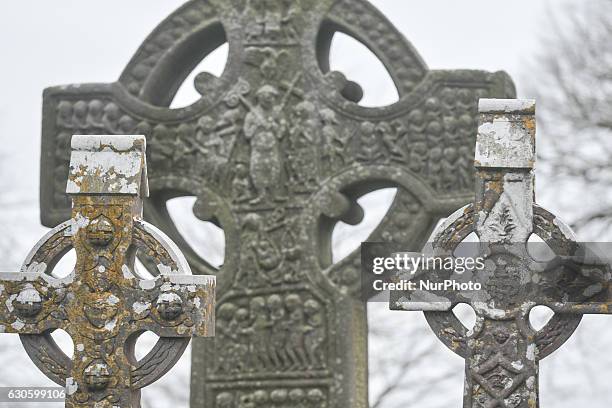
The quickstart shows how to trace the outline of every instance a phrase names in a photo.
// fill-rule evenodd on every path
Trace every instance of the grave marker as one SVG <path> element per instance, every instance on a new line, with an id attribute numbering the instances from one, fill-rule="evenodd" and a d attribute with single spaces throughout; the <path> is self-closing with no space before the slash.
<path id="1" fill-rule="evenodd" d="M 475 281 L 482 284 L 482 290 L 443 290 L 429 291 L 420 289 L 404 292 L 392 292 L 391 308 L 398 310 L 423 310 L 431 327 L 443 343 L 466 360 L 464 408 L 498 407 L 511 408 L 538 407 L 538 365 L 540 361 L 561 346 L 574 332 L 584 313 L 608 313 L 611 300 L 610 281 L 612 277 L 610 266 L 594 258 L 577 242 L 571 229 L 558 218 L 534 203 L 535 126 L 535 102 L 531 100 L 485 100 L 480 100 L 480 124 L 478 132 L 474 165 L 476 169 L 476 201 L 455 212 L 437 229 L 432 242 L 433 255 L 450 258 L 461 242 L 474 231 L 480 238 L 480 255 L 485 261 L 485 269 L 468 273 L 442 269 L 418 272 L 412 279 L 439 283 L 447 280 L 461 282 Z M 532 233 L 540 237 L 558 256 L 550 262 L 535 261 L 528 250 L 527 242 Z M 556 313 L 540 331 L 532 328 L 529 321 L 529 313 L 537 304 L 547 306 Z M 467 303 L 475 309 L 477 320 L 474 328 L 468 331 L 451 311 L 459 303 Z"/>
<path id="2" fill-rule="evenodd" d="M 360 222 L 362 211 L 355 200 L 363 194 L 388 186 L 399 190 L 388 214 L 370 238 L 419 246 L 438 220 L 472 197 L 470 162 L 476 123 L 478 97 L 513 97 L 515 88 L 507 74 L 476 71 L 430 71 L 409 42 L 370 4 L 362 0 L 237 1 L 189 1 L 167 19 L 145 41 L 116 83 L 63 86 L 45 90 L 41 182 L 42 221 L 53 226 L 67 215 L 68 202 L 59 186 L 65 177 L 68 134 L 75 133 L 145 133 L 150 147 L 150 198 L 145 204 L 145 217 L 168 234 L 180 246 L 195 273 L 218 276 L 218 338 L 193 342 L 191 402 L 193 408 L 222 406 L 256 397 L 282 400 L 286 394 L 298 402 L 316 394 L 330 407 L 367 407 L 367 324 L 364 304 L 359 298 L 359 250 L 334 265 L 331 250 L 331 234 L 336 221 Z M 329 49 L 334 32 L 344 32 L 362 41 L 382 60 L 398 90 L 400 101 L 387 107 L 369 108 L 357 105 L 362 95 L 361 87 L 329 69 Z M 179 196 L 197 196 L 194 216 L 223 228 L 226 240 L 224 265 L 217 271 L 190 246 L 167 213 L 166 201 Z M 178 88 L 201 59 L 227 40 L 229 44 L 228 62 L 222 77 L 200 72 L 193 85 L 203 97 L 186 108 L 169 109 Z"/>
<path id="3" fill-rule="evenodd" d="M 0 332 L 19 333 L 28 354 L 45 375 L 58 384 L 66 387 L 66 407 L 127 408 L 140 406 L 140 389 L 159 379 L 177 362 L 192 336 L 214 336 L 214 316 L 215 276 L 191 276 L 188 264 L 176 246 L 156 228 L 142 220 L 142 198 L 148 194 L 145 154 L 145 140 L 143 136 L 73 136 L 68 183 L 66 191 L 73 199 L 72 218 L 51 230 L 35 247 L 28 256 L 19 273 L 0 273 Z M 153 331 L 161 337 L 155 347 L 140 361 L 135 360 L 134 350 L 137 337 L 144 331 Z M 134 256 L 138 251 L 156 263 L 159 274 L 153 279 L 143 279 L 134 268 Z M 76 267 L 70 275 L 60 279 L 51 275 L 54 266 L 73 247 L 76 253 Z M 75 346 L 74 355 L 71 359 L 52 340 L 51 331 L 63 328 L 70 336 Z"/>

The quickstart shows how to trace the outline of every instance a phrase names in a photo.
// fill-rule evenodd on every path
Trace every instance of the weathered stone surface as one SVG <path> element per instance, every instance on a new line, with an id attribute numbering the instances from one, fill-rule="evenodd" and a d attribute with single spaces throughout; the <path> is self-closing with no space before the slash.
<path id="1" fill-rule="evenodd" d="M 449 348 L 466 359 L 466 380 L 464 407 L 538 407 L 538 362 L 562 345 L 572 334 L 584 313 L 609 313 L 611 269 L 605 262 L 587 258 L 585 248 L 576 242 L 572 231 L 560 220 L 534 203 L 535 121 L 535 102 L 527 100 L 481 101 L 475 163 L 477 192 L 475 201 L 452 214 L 435 233 L 431 249 L 436 256 L 451 257 L 459 245 L 470 233 L 475 232 L 480 240 L 480 256 L 485 259 L 485 269 L 468 273 L 438 270 L 425 272 L 428 280 L 436 282 L 447 280 L 466 281 L 471 280 L 484 284 L 480 291 L 413 291 L 392 293 L 391 308 L 398 310 L 424 310 L 429 323 L 436 334 Z M 539 236 L 558 256 L 550 262 L 540 262 L 533 259 L 526 244 L 532 233 Z M 529 312 L 537 305 L 549 306 L 556 314 L 541 330 L 534 330 L 529 323 Z M 468 331 L 450 310 L 459 303 L 466 303 L 474 308 L 477 318 L 474 328 Z M 411 279 L 419 279 L 423 276 L 418 273 Z"/>
<path id="2" fill-rule="evenodd" d="M 219 280 L 218 335 L 214 341 L 194 341 L 191 398 L 193 407 L 223 407 L 257 400 L 259 405 L 267 403 L 359 408 L 367 406 L 367 328 L 364 303 L 357 298 L 360 291 L 358 251 L 334 265 L 331 259 L 331 231 L 338 220 L 356 224 L 363 214 L 355 198 L 379 188 L 395 186 L 399 190 L 389 213 L 370 239 L 418 246 L 440 218 L 472 198 L 472 160 L 478 97 L 513 97 L 514 87 L 506 74 L 471 71 L 430 71 L 408 41 L 373 7 L 362 0 L 237 1 L 190 1 L 165 20 L 143 44 L 116 83 L 56 87 L 45 90 L 41 197 L 42 221 L 53 226 L 67 214 L 68 203 L 58 183 L 66 179 L 67 141 L 72 133 L 145 133 L 151 148 L 149 157 L 151 198 L 145 203 L 145 215 L 179 244 L 195 273 L 216 274 Z M 329 49 L 334 32 L 344 32 L 364 42 L 386 66 L 399 91 L 400 101 L 385 108 L 359 107 L 361 87 L 329 69 Z M 214 222 L 224 230 L 226 239 L 225 262 L 218 272 L 199 256 L 178 232 L 166 210 L 166 201 L 174 196 L 198 196 L 193 213 L 202 220 Z M 187 108 L 168 109 L 179 86 L 201 58 L 226 41 L 229 45 L 228 65 L 220 78 L 201 72 L 194 84 L 203 97 Z"/>
<path id="3" fill-rule="evenodd" d="M 26 350 L 35 363 L 50 379 L 66 388 L 66 407 L 139 407 L 140 389 L 158 379 L 177 362 L 192 336 L 212 336 L 214 332 L 214 316 L 215 276 L 191 276 L 188 264 L 178 249 L 163 233 L 141 219 L 142 207 L 141 195 L 147 194 L 144 136 L 73 136 L 67 191 L 73 200 L 72 218 L 51 230 L 33 249 L 22 266 L 21 273 L 0 273 L 0 332 L 19 333 Z M 155 347 L 139 362 L 134 358 L 134 347 L 139 334 L 145 331 L 152 331 L 161 337 Z M 134 268 L 134 255 L 139 252 L 156 261 L 159 274 L 153 279 L 143 279 Z M 53 266 L 71 248 L 75 248 L 77 259 L 74 271 L 63 279 L 52 276 Z M 70 335 L 75 346 L 73 359 L 64 354 L 49 335 L 54 329 L 63 329 Z"/>

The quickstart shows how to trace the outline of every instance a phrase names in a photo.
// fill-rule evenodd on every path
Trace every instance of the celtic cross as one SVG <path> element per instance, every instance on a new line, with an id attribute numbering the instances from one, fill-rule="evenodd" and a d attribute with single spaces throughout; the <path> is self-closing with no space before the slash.
<path id="1" fill-rule="evenodd" d="M 216 274 L 219 283 L 217 338 L 193 341 L 191 403 L 194 408 L 271 403 L 356 408 L 367 406 L 367 323 L 364 303 L 359 300 L 359 251 L 334 264 L 330 245 L 333 226 L 340 220 L 353 224 L 359 222 L 363 213 L 355 199 L 378 188 L 397 187 L 397 193 L 388 214 L 369 239 L 419 245 L 438 220 L 472 197 L 471 160 L 479 97 L 513 97 L 515 87 L 505 72 L 430 71 L 413 47 L 380 13 L 364 0 L 191 0 L 171 15 L 147 38 L 116 83 L 63 86 L 47 89 L 44 93 L 41 186 L 42 223 L 53 227 L 64 218 L 69 207 L 60 185 L 64 181 L 69 136 L 74 133 L 94 134 L 133 133 L 146 135 L 149 148 L 151 198 L 145 202 L 145 216 L 177 242 L 196 274 Z M 334 33 L 344 32 L 363 42 L 386 66 L 400 96 L 397 104 L 370 109 L 359 105 L 362 89 L 339 72 L 330 71 L 329 52 Z M 166 204 L 170 198 L 195 195 L 194 216 L 222 227 L 225 234 L 225 261 L 219 271 L 198 255 L 170 218 Z M 220 77 L 200 72 L 193 83 L 202 97 L 187 108 L 168 108 L 185 78 L 204 57 L 226 41 L 229 45 L 228 64 Z"/>
<path id="2" fill-rule="evenodd" d="M 538 389 L 538 362 L 562 345 L 572 335 L 584 313 L 608 313 L 608 305 L 612 297 L 610 291 L 611 267 L 589 255 L 585 248 L 577 243 L 571 230 L 559 219 L 534 203 L 535 124 L 535 102 L 531 100 L 480 100 L 480 117 L 474 165 L 476 169 L 476 201 L 452 214 L 437 230 L 432 241 L 431 254 L 442 259 L 452 257 L 463 240 L 474 231 L 479 238 L 480 255 L 484 261 L 484 268 L 468 271 L 451 269 L 421 270 L 410 278 L 419 284 L 409 291 L 392 293 L 391 308 L 398 310 L 423 310 L 435 334 L 452 350 L 467 360 L 464 408 L 534 408 L 539 406 Z M 528 247 L 528 240 L 533 233 L 538 236 L 557 254 L 553 260 L 546 262 L 534 259 Z M 529 323 L 529 312 L 537 305 L 548 306 L 556 313 L 542 329 L 536 330 Z M 477 320 L 473 329 L 467 330 L 451 311 L 458 303 L 470 304 L 476 312 Z M 480 283 L 482 288 L 465 286 L 457 289 L 433 290 L 421 287 L 421 282 Z"/>
<path id="3" fill-rule="evenodd" d="M 215 276 L 191 276 L 186 260 L 172 242 L 156 228 L 142 220 L 142 198 L 148 194 L 145 155 L 145 140 L 143 136 L 73 136 L 67 190 L 73 201 L 72 218 L 51 230 L 30 252 L 19 273 L 0 273 L 0 332 L 20 334 L 24 347 L 34 362 L 51 380 L 66 387 L 66 407 L 127 408 L 140 406 L 140 389 L 157 380 L 177 362 L 192 336 L 212 336 L 214 332 L 214 316 Z M 138 335 L 149 330 L 160 336 L 158 343 L 142 360 L 135 360 L 134 349 Z M 52 275 L 54 265 L 72 247 L 77 254 L 75 270 L 61 279 Z M 143 278 L 134 267 L 135 254 L 141 254 L 154 261 L 158 269 L 158 275 L 152 279 Z M 57 329 L 64 329 L 74 342 L 74 356 L 70 358 L 56 345 L 50 334 Z"/>

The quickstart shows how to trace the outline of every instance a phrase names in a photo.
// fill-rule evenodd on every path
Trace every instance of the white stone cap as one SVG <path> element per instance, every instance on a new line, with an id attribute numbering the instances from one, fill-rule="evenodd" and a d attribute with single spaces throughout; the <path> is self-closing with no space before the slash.
<path id="1" fill-rule="evenodd" d="M 513 99 L 480 99 L 479 104 L 480 117 L 475 152 L 475 168 L 501 168 L 532 169 L 535 165 L 535 101 L 529 99 L 525 100 Z"/>
<path id="2" fill-rule="evenodd" d="M 532 99 L 488 99 L 484 98 L 479 100 L 479 112 L 482 113 L 516 114 L 520 114 L 535 115 L 536 100 Z"/>
<path id="3" fill-rule="evenodd" d="M 73 135 L 71 142 L 72 152 L 70 162 L 70 168 L 66 192 L 70 194 L 138 195 L 142 197 L 147 197 L 149 192 L 146 169 L 146 138 L 142 135 Z"/>

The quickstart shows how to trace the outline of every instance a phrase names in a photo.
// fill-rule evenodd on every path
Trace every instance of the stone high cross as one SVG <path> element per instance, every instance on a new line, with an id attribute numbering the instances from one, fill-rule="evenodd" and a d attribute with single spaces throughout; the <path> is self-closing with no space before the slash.
<path id="1" fill-rule="evenodd" d="M 453 351 L 466 359 L 466 383 L 464 397 L 464 408 L 498 407 L 507 408 L 538 408 L 538 362 L 562 345 L 572 335 L 584 313 L 607 313 L 612 297 L 610 290 L 611 270 L 609 265 L 587 255 L 586 248 L 576 242 L 572 231 L 559 219 L 534 203 L 535 123 L 535 102 L 531 100 L 480 100 L 480 124 L 477 138 L 475 162 L 476 172 L 476 197 L 474 202 L 455 212 L 440 226 L 433 239 L 431 253 L 441 257 L 450 256 L 470 233 L 475 232 L 480 240 L 480 254 L 485 260 L 484 270 L 458 274 L 452 270 L 420 271 L 413 279 L 441 282 L 445 280 L 472 281 L 482 283 L 482 289 L 474 291 L 425 291 L 393 292 L 391 302 L 392 310 L 424 310 L 429 323 L 437 336 Z M 551 262 L 540 262 L 532 259 L 526 243 L 532 233 L 538 236 L 558 255 Z M 459 303 L 469 303 L 476 311 L 477 323 L 469 332 L 454 315 L 451 309 Z M 529 312 L 536 305 L 546 305 L 556 313 L 540 331 L 532 328 L 529 322 Z"/>
<path id="2" fill-rule="evenodd" d="M 148 194 L 145 155 L 145 138 L 141 136 L 74 136 L 67 190 L 73 201 L 72 218 L 51 230 L 33 249 L 22 266 L 21 273 L 0 273 L 0 332 L 19 333 L 26 351 L 35 363 L 50 379 L 66 388 L 66 407 L 127 408 L 140 406 L 140 389 L 157 380 L 174 365 L 193 336 L 214 336 L 214 318 L 215 276 L 191 276 L 188 264 L 176 246 L 159 230 L 141 219 L 142 197 Z M 135 360 L 134 349 L 138 335 L 149 330 L 160 336 L 158 343 L 142 360 Z M 77 255 L 75 270 L 63 279 L 52 276 L 53 266 L 72 247 Z M 134 267 L 135 256 L 140 252 L 156 262 L 159 274 L 153 279 L 144 279 Z M 75 346 L 72 360 L 60 350 L 49 334 L 56 329 L 63 329 L 70 335 Z"/>
<path id="3" fill-rule="evenodd" d="M 193 0 L 178 9 L 147 38 L 116 83 L 54 87 L 44 93 L 41 186 L 42 223 L 53 227 L 67 215 L 69 206 L 62 189 L 70 134 L 145 133 L 149 146 L 151 198 L 145 202 L 145 216 L 177 242 L 196 274 L 216 274 L 219 281 L 217 338 L 193 341 L 191 403 L 194 408 L 270 403 L 354 408 L 367 407 L 367 326 L 364 302 L 360 301 L 359 250 L 337 263 L 331 262 L 331 233 L 338 220 L 356 224 L 363 213 L 354 200 L 364 194 L 387 186 L 399 189 L 388 215 L 369 239 L 419 246 L 439 219 L 472 198 L 472 160 L 478 97 L 513 97 L 514 87 L 507 74 L 476 71 L 430 71 L 410 43 L 380 13 L 364 0 Z M 329 69 L 329 49 L 335 32 L 343 32 L 365 43 L 385 65 L 399 92 L 400 101 L 384 108 L 360 107 L 361 87 Z M 207 264 L 180 234 L 167 212 L 166 201 L 178 196 L 197 196 L 193 214 L 222 228 L 226 236 L 225 262 L 219 271 Z M 169 109 L 178 88 L 200 60 L 224 42 L 229 42 L 228 65 L 220 78 L 203 72 L 196 76 L 195 87 L 203 97 L 186 108 Z"/>

